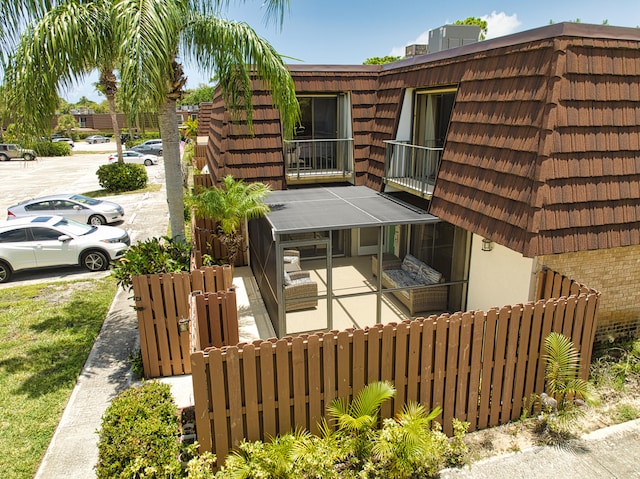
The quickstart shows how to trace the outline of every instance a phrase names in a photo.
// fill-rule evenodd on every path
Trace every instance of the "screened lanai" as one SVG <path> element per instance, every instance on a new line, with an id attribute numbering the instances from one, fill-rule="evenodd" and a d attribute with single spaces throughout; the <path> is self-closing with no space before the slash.
<path id="1" fill-rule="evenodd" d="M 271 191 L 265 200 L 272 210 L 265 218 L 249 221 L 250 264 L 278 338 L 294 333 L 359 327 L 376 322 L 382 322 L 385 308 L 403 308 L 392 296 L 396 285 L 382 284 L 382 269 L 386 264 L 399 261 L 398 254 L 408 252 L 399 244 L 400 228 L 421 225 L 437 225 L 441 220 L 420 209 L 386 194 L 377 192 L 365 186 L 336 186 Z"/>

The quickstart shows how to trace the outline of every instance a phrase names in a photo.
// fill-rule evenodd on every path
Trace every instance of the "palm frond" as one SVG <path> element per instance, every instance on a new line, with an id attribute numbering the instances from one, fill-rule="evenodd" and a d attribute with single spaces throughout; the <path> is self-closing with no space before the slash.
<path id="1" fill-rule="evenodd" d="M 246 23 L 229 21 L 210 16 L 192 15 L 183 35 L 182 49 L 186 57 L 208 73 L 216 73 L 228 109 L 238 118 L 240 113 L 244 114 L 248 126 L 252 125 L 252 83 L 254 78 L 269 87 L 274 107 L 279 110 L 283 124 L 285 137 L 290 137 L 299 121 L 300 113 L 293 81 L 283 59 L 267 41 L 261 37 Z"/>

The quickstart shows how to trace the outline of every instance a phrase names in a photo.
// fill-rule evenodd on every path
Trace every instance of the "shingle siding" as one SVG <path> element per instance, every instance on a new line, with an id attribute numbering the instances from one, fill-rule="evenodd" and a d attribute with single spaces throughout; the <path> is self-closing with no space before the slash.
<path id="1" fill-rule="evenodd" d="M 490 239 L 530 257 L 586 250 L 606 249 L 640 244 L 640 34 L 636 29 L 566 23 L 554 25 L 438 53 L 415 57 L 384 66 L 291 66 L 291 71 L 298 94 L 351 92 L 356 182 L 381 191 L 384 187 L 385 140 L 395 139 L 405 91 L 455 85 L 457 92 L 430 212 L 449 222 Z M 254 138 L 246 128 L 231 124 L 217 91 L 211 110 L 209 161 L 215 178 L 228 173 L 250 180 L 261 178 L 277 189 L 285 188 L 280 120 L 264 87 L 255 84 Z"/>

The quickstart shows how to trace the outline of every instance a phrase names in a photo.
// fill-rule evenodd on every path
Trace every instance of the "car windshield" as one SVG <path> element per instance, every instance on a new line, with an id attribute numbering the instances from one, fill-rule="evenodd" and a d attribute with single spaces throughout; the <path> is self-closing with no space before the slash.
<path id="1" fill-rule="evenodd" d="M 80 203 L 81 203 L 93 206 L 98 204 L 102 202 L 101 201 L 96 199 L 81 195 L 74 195 L 69 198 Z"/>
<path id="2" fill-rule="evenodd" d="M 66 234 L 73 236 L 80 236 L 88 234 L 96 230 L 98 227 L 77 222 L 73 220 L 66 218 L 62 218 L 62 219 L 53 225 Z"/>

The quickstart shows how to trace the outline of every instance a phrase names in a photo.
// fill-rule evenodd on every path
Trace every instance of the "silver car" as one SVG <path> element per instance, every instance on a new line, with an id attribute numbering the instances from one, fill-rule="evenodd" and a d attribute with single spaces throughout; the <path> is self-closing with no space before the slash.
<path id="1" fill-rule="evenodd" d="M 146 166 L 157 165 L 158 163 L 158 158 L 156 155 L 144 154 L 136 151 L 126 150 L 122 152 L 123 158 L 124 163 L 133 163 L 142 164 Z M 118 159 L 117 153 L 112 153 L 108 159 L 109 163 L 116 163 Z"/>
<path id="2" fill-rule="evenodd" d="M 27 269 L 73 265 L 79 265 L 91 271 L 99 271 L 107 269 L 111 262 L 121 257 L 130 245 L 130 238 L 125 230 L 109 226 L 96 226 L 79 223 L 64 217 L 44 215 L 20 218 L 10 221 L 0 221 L 0 284 L 9 280 L 14 272 Z"/>
<path id="3" fill-rule="evenodd" d="M 57 215 L 66 217 L 79 222 L 95 225 L 101 225 L 121 221 L 124 216 L 124 208 L 116 203 L 92 198 L 78 194 L 57 194 L 28 200 L 8 208 L 7 215 L 7 220 L 25 216 L 44 215 Z"/>

